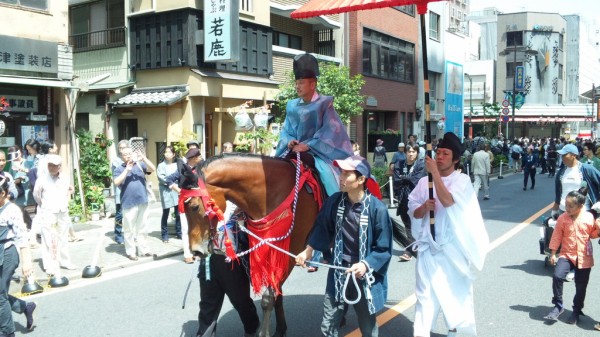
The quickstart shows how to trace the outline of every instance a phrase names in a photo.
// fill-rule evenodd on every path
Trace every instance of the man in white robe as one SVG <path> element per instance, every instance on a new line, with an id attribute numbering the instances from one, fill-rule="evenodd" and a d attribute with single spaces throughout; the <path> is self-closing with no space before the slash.
<path id="1" fill-rule="evenodd" d="M 413 248 L 419 252 L 416 267 L 416 294 L 417 300 L 414 324 L 414 336 L 428 337 L 439 312 L 443 311 L 449 332 L 448 336 L 454 336 L 458 331 L 465 334 L 476 335 L 473 299 L 473 277 L 471 265 L 481 271 L 488 250 L 489 240 L 484 224 L 477 198 L 469 177 L 456 171 L 462 150 L 462 146 L 457 136 L 452 133 L 447 133 L 438 147 L 435 160 L 428 157 L 425 159 L 428 172 L 432 174 L 434 189 L 434 199 L 429 199 L 427 176 L 422 178 L 409 196 L 409 213 L 413 224 L 412 233 L 416 240 Z M 430 210 L 435 212 L 435 239 L 431 236 L 430 221 Z"/>

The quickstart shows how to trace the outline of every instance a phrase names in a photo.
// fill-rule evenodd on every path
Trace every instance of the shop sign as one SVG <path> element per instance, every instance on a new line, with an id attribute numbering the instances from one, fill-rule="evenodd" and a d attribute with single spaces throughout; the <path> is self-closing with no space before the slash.
<path id="1" fill-rule="evenodd" d="M 204 0 L 204 62 L 237 62 L 239 58 L 239 1 L 233 0 Z"/>
<path id="2" fill-rule="evenodd" d="M 0 97 L 4 96 L 9 104 L 7 111 L 12 112 L 38 112 L 38 97 L 36 96 L 9 95 L 0 94 Z"/>
<path id="3" fill-rule="evenodd" d="M 22 71 L 38 73 L 48 73 L 57 74 L 58 70 L 58 47 L 56 42 L 45 41 L 9 36 L 0 35 L 0 69 Z"/>

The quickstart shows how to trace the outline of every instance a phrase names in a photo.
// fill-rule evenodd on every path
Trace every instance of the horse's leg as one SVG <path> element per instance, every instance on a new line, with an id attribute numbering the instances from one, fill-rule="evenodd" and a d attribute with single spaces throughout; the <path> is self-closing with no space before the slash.
<path id="1" fill-rule="evenodd" d="M 259 337 L 270 337 L 270 331 L 269 333 L 270 325 L 270 321 L 271 311 L 273 310 L 274 300 L 274 290 L 271 288 L 267 288 L 263 294 L 261 302 L 261 306 L 263 310 L 263 319 L 261 323 Z"/>
<path id="2" fill-rule="evenodd" d="M 276 320 L 276 329 L 275 333 L 272 337 L 285 337 L 286 335 L 287 327 L 283 305 L 283 296 L 281 293 L 275 300 L 275 305 L 274 305 Z"/>

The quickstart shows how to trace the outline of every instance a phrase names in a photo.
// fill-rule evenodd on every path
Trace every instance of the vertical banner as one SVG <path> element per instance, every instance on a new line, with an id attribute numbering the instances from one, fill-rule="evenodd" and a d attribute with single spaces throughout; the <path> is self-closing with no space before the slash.
<path id="1" fill-rule="evenodd" d="M 204 62 L 237 62 L 239 59 L 240 38 L 239 37 L 239 1 L 233 0 L 204 0 Z"/>
<path id="2" fill-rule="evenodd" d="M 464 84 L 463 65 L 448 61 L 446 62 L 445 105 L 445 132 L 454 132 L 462 141 L 464 133 L 464 121 L 463 100 Z"/>
<path id="3" fill-rule="evenodd" d="M 515 91 L 524 91 L 525 89 L 525 82 L 524 78 L 525 78 L 524 74 L 525 70 L 524 66 L 516 66 L 515 71 Z"/>

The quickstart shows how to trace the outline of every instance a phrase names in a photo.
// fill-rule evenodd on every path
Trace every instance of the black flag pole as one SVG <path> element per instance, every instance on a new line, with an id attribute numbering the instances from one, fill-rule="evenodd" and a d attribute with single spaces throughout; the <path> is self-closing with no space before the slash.
<path id="1" fill-rule="evenodd" d="M 430 102 L 430 89 L 428 75 L 428 64 L 426 24 L 425 18 L 426 10 L 425 12 L 420 14 L 421 36 L 423 71 L 424 99 L 425 119 L 426 139 L 425 137 L 426 145 L 426 152 L 428 157 L 432 158 L 432 150 L 433 152 L 432 143 L 431 125 Z M 435 242 L 435 214 L 432 209 L 430 212 L 430 231 L 433 239 Z M 428 177 L 429 199 L 434 199 L 432 174 L 428 171 Z"/>

